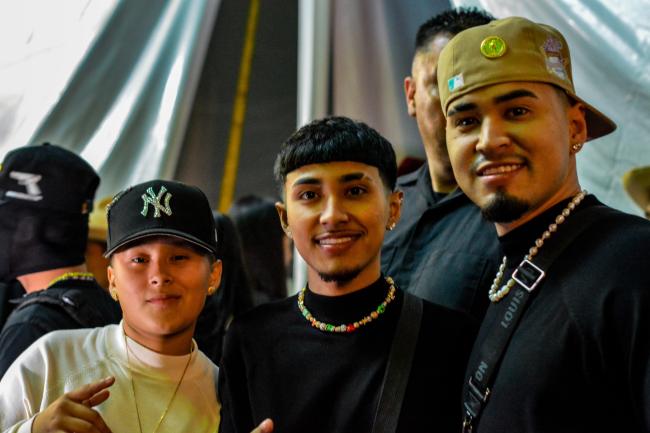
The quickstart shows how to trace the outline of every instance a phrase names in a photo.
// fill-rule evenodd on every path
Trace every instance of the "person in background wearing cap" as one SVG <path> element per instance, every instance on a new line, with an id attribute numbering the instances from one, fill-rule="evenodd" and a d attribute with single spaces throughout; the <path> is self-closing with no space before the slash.
<path id="1" fill-rule="evenodd" d="M 483 289 L 491 301 L 469 361 L 463 405 L 465 432 L 591 432 L 650 432 L 650 279 L 645 252 L 650 242 L 650 222 L 609 208 L 580 188 L 576 167 L 576 156 L 585 142 L 612 132 L 616 124 L 576 95 L 573 84 L 568 44 L 557 29 L 514 16 L 460 32 L 443 50 L 438 61 L 438 81 L 446 124 L 447 145 L 454 173 L 460 187 L 481 209 L 485 217 L 494 222 L 504 258 L 491 286 Z"/>
<path id="2" fill-rule="evenodd" d="M 393 277 L 398 286 L 431 302 L 468 313 L 478 321 L 482 319 L 489 301 L 478 293 L 479 288 L 491 280 L 498 267 L 498 242 L 492 225 L 481 217 L 480 211 L 456 185 L 445 143 L 445 119 L 440 107 L 436 76 L 436 64 L 441 50 L 454 35 L 467 28 L 488 23 L 495 18 L 482 11 L 461 8 L 447 11 L 433 17 L 421 25 L 417 33 L 411 76 L 405 78 L 404 85 L 408 113 L 416 119 L 428 162 L 414 172 L 397 178 L 397 188 L 404 192 L 404 204 L 400 221 L 394 229 L 386 234 L 382 251 L 382 270 Z"/>
<path id="3" fill-rule="evenodd" d="M 284 202 L 276 205 L 283 227 L 308 265 L 307 285 L 298 295 L 261 305 L 235 319 L 226 334 L 219 380 L 219 392 L 222 405 L 221 433 L 247 432 L 265 417 L 272 418 L 278 432 L 364 433 L 372 431 L 421 432 L 456 432 L 461 420 L 457 405 L 461 392 L 464 369 L 476 328 L 469 316 L 422 300 L 398 289 L 392 279 L 381 274 L 380 254 L 384 233 L 399 220 L 401 192 L 394 190 L 397 169 L 392 145 L 369 126 L 344 117 L 331 117 L 314 121 L 299 129 L 284 143 L 276 160 L 275 173 Z"/>
<path id="4" fill-rule="evenodd" d="M 110 432 L 215 432 L 218 426 L 219 408 L 216 396 L 216 367 L 197 347 L 192 338 L 196 321 L 207 296 L 213 294 L 220 283 L 221 263 L 216 257 L 217 241 L 212 212 L 205 196 L 199 189 L 176 182 L 157 180 L 136 185 L 118 194 L 108 208 L 108 236 L 106 256 L 111 260 L 108 272 L 110 294 L 122 309 L 123 319 L 120 324 L 90 329 L 53 332 L 40 339 L 14 363 L 0 382 L 0 431 L 37 433 L 53 431 L 76 432 L 87 431 Z"/>
<path id="5" fill-rule="evenodd" d="M 107 230 L 107 207 L 112 200 L 111 196 L 102 199 L 95 205 L 93 210 L 89 216 L 89 227 L 88 240 L 86 248 L 85 257 L 87 268 L 94 276 L 98 284 L 108 291 L 108 285 L 107 268 L 109 263 L 108 259 L 103 255 L 106 250 Z"/>
<path id="6" fill-rule="evenodd" d="M 18 304 L 4 325 L 0 334 L 0 378 L 21 353 L 42 335 L 55 330 L 102 326 L 120 321 L 119 309 L 87 270 L 84 257 L 88 232 L 88 218 L 99 179 L 93 168 L 85 161 L 74 153 L 55 145 L 47 144 L 17 148 L 7 154 L 0 170 L 0 239 L 3 245 L 0 260 L 0 279 L 6 281 L 16 278 L 28 294 L 16 300 Z"/>
<path id="7" fill-rule="evenodd" d="M 626 191 L 630 197 L 644 213 L 646 218 L 650 220 L 650 166 L 645 166 L 632 169 L 625 173 L 622 179 L 623 185 Z"/>

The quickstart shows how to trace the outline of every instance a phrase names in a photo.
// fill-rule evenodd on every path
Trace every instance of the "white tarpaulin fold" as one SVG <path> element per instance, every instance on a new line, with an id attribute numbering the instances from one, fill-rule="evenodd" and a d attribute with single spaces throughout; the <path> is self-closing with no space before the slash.
<path id="1" fill-rule="evenodd" d="M 154 178 L 171 178 L 178 159 L 187 120 L 220 0 L 146 0 L 122 0 L 92 16 L 85 9 L 100 2 L 74 2 L 78 10 L 66 10 L 51 17 L 54 22 L 60 16 L 73 17 L 71 33 L 77 31 L 87 19 L 93 18 L 95 33 L 87 31 L 87 40 L 73 54 L 77 58 L 66 58 L 69 79 L 49 100 L 42 103 L 50 112 L 29 113 L 42 123 L 27 125 L 21 136 L 8 137 L 0 145 L 3 154 L 11 148 L 48 141 L 78 152 L 98 170 L 102 179 L 97 197 L 115 193 L 126 186 Z M 19 14 L 15 8 L 8 8 L 2 20 L 20 20 L 22 26 L 28 29 L 30 20 L 38 20 L 40 7 L 54 2 L 31 0 L 32 13 Z M 14 64 L 0 64 L 0 78 L 4 69 L 24 67 L 25 73 L 34 74 L 34 65 L 24 59 Z M 47 47 L 52 55 L 69 53 L 70 43 Z M 11 40 L 23 44 L 23 51 L 28 52 L 34 47 L 31 39 Z M 45 82 L 48 77 L 48 65 L 44 64 L 39 70 Z M 0 119 L 0 123 L 7 121 L 8 129 L 15 127 L 16 119 Z M 14 113 L 20 114 L 20 99 L 14 105 Z M 66 29 L 59 26 L 53 34 L 65 33 Z M 40 35 L 39 28 L 34 28 L 33 35 Z M 0 101 L 6 100 L 0 91 Z"/>

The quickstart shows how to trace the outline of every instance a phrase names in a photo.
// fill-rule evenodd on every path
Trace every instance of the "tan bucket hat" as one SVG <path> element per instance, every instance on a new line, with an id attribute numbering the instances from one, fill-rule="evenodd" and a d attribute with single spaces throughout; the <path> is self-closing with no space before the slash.
<path id="1" fill-rule="evenodd" d="M 624 174 L 622 178 L 622 182 L 625 189 L 628 194 L 641 209 L 648 215 L 650 212 L 650 166 L 645 166 L 632 169 Z"/>
<path id="2" fill-rule="evenodd" d="M 488 24 L 471 28 L 457 34 L 442 51 L 438 60 L 438 85 L 443 111 L 446 115 L 450 102 L 481 87 L 507 82 L 527 81 L 548 83 L 562 88 L 569 96 L 585 105 L 588 136 L 588 141 L 613 132 L 617 125 L 605 115 L 576 95 L 573 82 L 569 49 L 567 42 L 559 31 L 550 26 L 536 23 L 522 17 L 511 17 L 505 19 L 495 20 Z"/>
<path id="3" fill-rule="evenodd" d="M 107 238 L 108 225 L 107 218 L 107 207 L 112 200 L 112 196 L 103 197 L 99 202 L 96 202 L 93 210 L 89 216 L 88 239 L 99 242 L 106 242 Z"/>

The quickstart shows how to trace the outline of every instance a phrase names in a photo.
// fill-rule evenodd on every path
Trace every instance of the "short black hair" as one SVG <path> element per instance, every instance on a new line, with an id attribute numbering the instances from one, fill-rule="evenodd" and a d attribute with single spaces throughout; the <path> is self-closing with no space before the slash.
<path id="1" fill-rule="evenodd" d="M 496 18 L 484 10 L 473 8 L 460 8 L 448 10 L 434 16 L 422 24 L 419 28 L 416 36 L 415 45 L 415 53 L 427 50 L 429 44 L 438 34 L 447 33 L 453 36 L 467 29 L 481 25 L 487 24 Z"/>
<path id="2" fill-rule="evenodd" d="M 334 116 L 315 120 L 299 129 L 283 143 L 274 165 L 274 174 L 282 192 L 287 174 L 305 165 L 344 161 L 358 162 L 376 167 L 387 189 L 394 190 L 397 176 L 396 156 L 391 143 L 374 129 L 364 123 L 341 116 Z"/>

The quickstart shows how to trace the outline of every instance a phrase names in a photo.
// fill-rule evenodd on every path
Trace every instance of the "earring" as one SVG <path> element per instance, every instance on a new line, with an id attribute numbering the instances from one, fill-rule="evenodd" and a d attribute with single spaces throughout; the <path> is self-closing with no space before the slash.
<path id="1" fill-rule="evenodd" d="M 392 231 L 396 227 L 396 223 L 394 221 L 390 223 L 386 228 L 388 231 Z"/>
<path id="2" fill-rule="evenodd" d="M 292 238 L 292 234 L 290 228 L 287 226 L 283 226 L 283 229 L 285 233 L 290 239 Z"/>
<path id="3" fill-rule="evenodd" d="M 111 297 L 114 301 L 119 302 L 118 293 L 116 289 L 112 286 L 109 288 L 109 292 Z"/>
<path id="4" fill-rule="evenodd" d="M 576 143 L 572 145 L 571 148 L 574 153 L 576 153 L 580 151 L 584 143 Z"/>
<path id="5" fill-rule="evenodd" d="M 215 286 L 209 286 L 207 291 L 208 295 L 208 296 L 212 296 L 216 291 L 217 290 Z"/>

